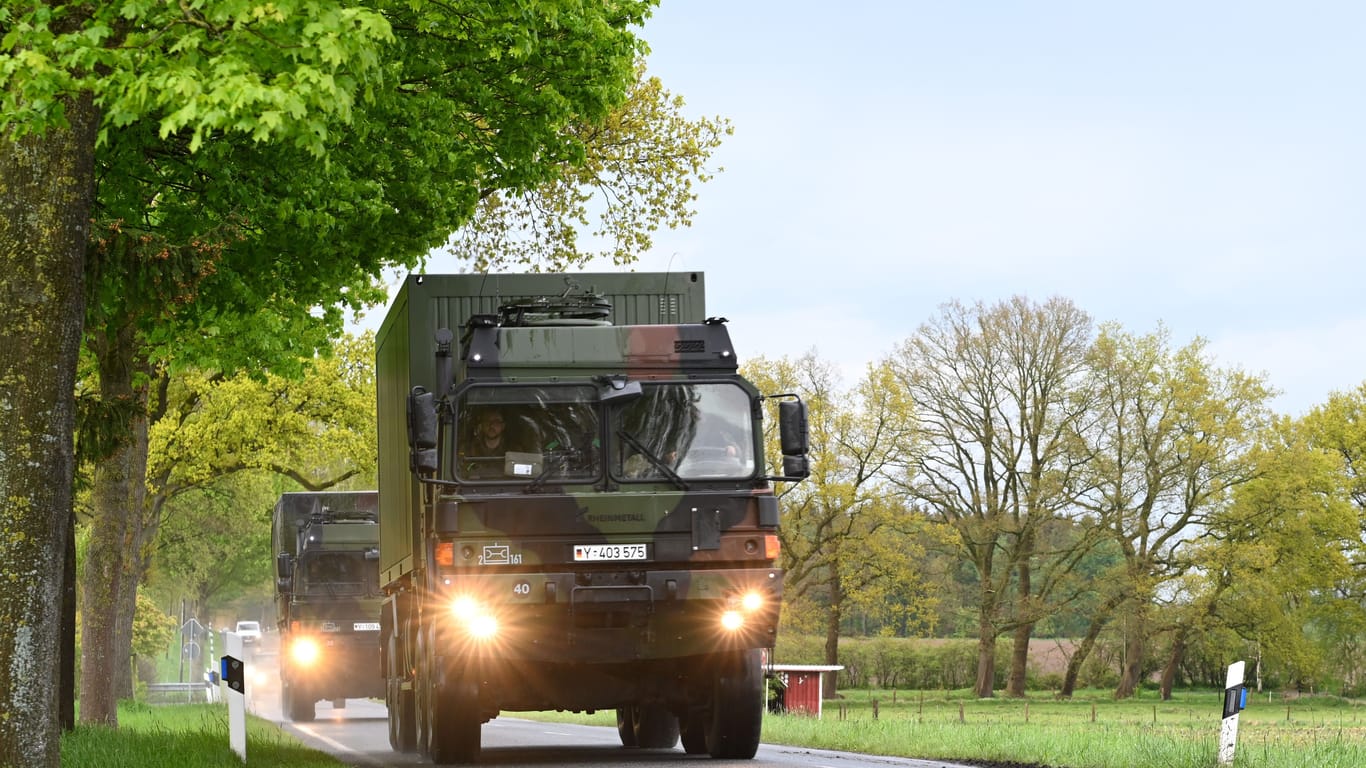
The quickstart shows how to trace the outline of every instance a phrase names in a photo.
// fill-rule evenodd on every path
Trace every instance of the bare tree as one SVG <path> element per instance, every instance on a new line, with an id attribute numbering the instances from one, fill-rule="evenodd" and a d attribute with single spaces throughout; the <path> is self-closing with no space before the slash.
<path id="1" fill-rule="evenodd" d="M 977 574 L 978 667 L 974 689 L 979 697 L 992 697 L 995 685 L 995 645 L 1002 633 L 1013 632 L 1015 643 L 1010 692 L 1022 696 L 1028 644 L 1035 623 L 1049 614 L 1051 595 L 1078 558 L 1088 539 L 1075 537 L 1061 550 L 1052 549 L 1048 526 L 1073 510 L 1079 479 L 1078 435 L 1091 408 L 1084 365 L 1092 334 L 1092 319 L 1069 301 L 1055 297 L 1041 305 L 1016 297 L 991 306 L 951 303 L 898 349 L 890 361 L 898 381 L 913 400 L 924 449 L 905 464 L 899 482 L 907 492 L 955 530 L 958 546 Z"/>

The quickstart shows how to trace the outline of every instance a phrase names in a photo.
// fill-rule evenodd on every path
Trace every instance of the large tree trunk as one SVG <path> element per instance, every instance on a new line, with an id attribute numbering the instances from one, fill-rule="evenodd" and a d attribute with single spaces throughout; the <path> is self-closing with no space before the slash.
<path id="1" fill-rule="evenodd" d="M 0 757 L 13 768 L 58 768 L 60 761 L 61 618 L 74 467 L 74 383 L 84 315 L 84 260 L 93 201 L 93 157 L 97 111 L 88 97 L 63 103 L 68 127 L 17 138 L 11 133 L 0 134 L 0 340 L 0 498 L 4 498 L 5 513 L 0 515 L 0 566 L 8 577 L 0 591 L 0 726 Z"/>
<path id="2" fill-rule="evenodd" d="M 75 539 L 75 514 L 68 515 L 66 554 L 64 560 L 64 571 L 62 596 L 61 645 L 60 649 L 61 663 L 59 695 L 59 714 L 62 731 L 74 730 L 76 724 L 75 701 L 77 586 L 77 557 Z"/>
<path id="3" fill-rule="evenodd" d="M 1034 625 L 1030 617 L 1033 612 L 1031 604 L 1032 580 L 1032 572 L 1029 559 L 1032 555 L 1032 545 L 1032 535 L 1026 534 L 1021 537 L 1021 549 L 1024 555 L 1017 569 L 1018 580 L 1016 586 L 1016 619 L 1020 622 L 1014 630 L 1010 669 L 1007 681 L 1006 696 L 1016 698 L 1023 698 L 1026 694 L 1027 663 L 1030 639 Z"/>
<path id="4" fill-rule="evenodd" d="M 148 439 L 148 421 L 145 407 L 136 414 L 132 424 L 132 449 L 128 455 L 128 477 L 142 479 L 129 485 L 128 536 L 130 545 L 125 554 L 116 619 L 116 654 L 125 662 L 117 666 L 114 683 L 115 699 L 131 699 L 134 695 L 133 629 L 137 598 L 137 589 L 147 568 L 148 538 L 156 528 L 149 529 L 146 513 L 147 501 L 145 480 L 149 446 Z M 140 388 L 136 400 L 146 405 L 147 389 Z"/>
<path id="5" fill-rule="evenodd" d="M 137 587 L 132 574 L 145 495 L 146 451 L 135 436 L 146 433 L 146 392 L 133 387 L 133 331 L 127 327 L 91 335 L 90 342 L 99 360 L 101 405 L 106 409 L 108 430 L 116 443 L 97 464 L 92 497 L 94 511 L 83 586 L 82 635 L 81 722 L 117 725 L 118 682 L 131 663 L 131 617 L 122 617 L 125 602 Z"/>
<path id="6" fill-rule="evenodd" d="M 983 566 L 979 564 L 978 570 L 979 576 L 982 580 L 978 609 L 978 661 L 974 686 L 975 695 L 980 698 L 990 698 L 994 696 L 995 678 L 995 649 L 998 633 L 995 622 L 997 607 L 996 588 L 990 578 L 990 562 Z"/>
<path id="7" fill-rule="evenodd" d="M 1078 646 L 1069 659 L 1061 689 L 1058 694 L 1059 698 L 1070 699 L 1074 694 L 1080 670 L 1094 648 L 1097 638 L 1109 619 L 1109 615 L 1095 615 L 1089 625 L 1087 632 Z"/>
<path id="8" fill-rule="evenodd" d="M 1062 687 L 1058 694 L 1059 698 L 1070 699 L 1074 694 L 1080 670 L 1092 651 L 1101 632 L 1110 621 L 1114 610 L 1125 599 L 1122 592 L 1111 596 L 1102 607 L 1095 612 L 1082 641 L 1070 657 L 1064 676 Z"/>
<path id="9" fill-rule="evenodd" d="M 1147 637 L 1146 602 L 1140 598 L 1133 603 L 1133 608 L 1125 621 L 1124 652 L 1120 679 L 1114 694 L 1116 699 L 1125 699 L 1133 696 L 1141 684 L 1143 676 Z"/>
<path id="10" fill-rule="evenodd" d="M 115 637 L 117 658 L 125 661 L 116 668 L 114 687 L 115 699 L 131 699 L 134 695 L 133 627 L 138 586 L 146 569 L 147 531 L 144 512 L 146 501 L 146 468 L 148 457 L 148 426 L 146 417 L 139 417 L 134 421 L 132 449 L 129 454 L 128 477 L 143 479 L 129 484 L 128 537 L 130 545 L 125 554 L 119 599 L 116 612 Z"/>
<path id="11" fill-rule="evenodd" d="M 1170 654 L 1161 678 L 1161 697 L 1163 701 L 1169 701 L 1172 696 L 1172 692 L 1186 649 L 1189 628 L 1183 625 L 1178 627 L 1175 633 Z"/>
<path id="12" fill-rule="evenodd" d="M 1006 695 L 1013 698 L 1022 698 L 1026 696 L 1027 668 L 1029 649 L 1034 623 L 1021 623 L 1015 630 L 1013 634 L 1013 644 L 1011 656 L 1011 666 L 1007 682 Z"/>

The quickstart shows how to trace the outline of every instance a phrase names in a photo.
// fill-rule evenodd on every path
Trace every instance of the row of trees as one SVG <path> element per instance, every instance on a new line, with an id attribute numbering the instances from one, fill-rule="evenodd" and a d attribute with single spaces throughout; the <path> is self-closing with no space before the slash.
<path id="1" fill-rule="evenodd" d="M 680 101 L 643 73 L 641 29 L 654 0 L 588 5 L 550 0 L 510 3 L 278 2 L 265 6 L 208 0 L 194 4 L 65 2 L 4 4 L 0 63 L 0 358 L 0 489 L 8 510 L 0 522 L 0 711 L 0 755 L 5 765 L 56 766 L 60 724 L 72 722 L 75 661 L 61 650 L 74 648 L 76 504 L 83 512 L 80 710 L 82 721 L 116 725 L 116 700 L 130 691 L 128 665 L 103 662 L 129 657 L 137 590 L 178 502 L 224 492 L 212 479 L 251 469 L 284 473 L 305 487 L 321 487 L 369 465 L 362 455 L 320 461 L 253 443 L 259 431 L 225 411 L 217 439 L 187 449 L 191 424 L 205 407 L 203 392 L 249 372 L 257 383 L 293 376 L 339 335 L 345 312 L 382 300 L 385 270 L 417 266 L 431 249 L 451 244 L 473 265 L 563 268 L 597 255 L 577 247 L 576 232 L 597 213 L 604 250 L 621 264 L 646 247 L 655 228 L 688 223 L 696 183 L 707 179 L 710 153 L 730 127 L 723 121 L 680 118 Z"/>
<path id="2" fill-rule="evenodd" d="M 852 611 L 889 635 L 936 629 L 977 637 L 976 694 L 989 697 L 997 687 L 997 641 L 1009 640 L 1011 653 L 1004 688 L 1008 695 L 1024 695 L 1029 644 L 1041 627 L 1051 635 L 1062 629 L 1080 640 L 1060 685 L 1069 696 L 1103 632 L 1119 637 L 1117 697 L 1129 697 L 1148 676 L 1159 673 L 1164 694 L 1179 680 L 1189 649 L 1219 636 L 1225 659 L 1251 654 L 1289 684 L 1310 687 L 1327 674 L 1352 687 L 1366 670 L 1359 650 L 1366 637 L 1366 498 L 1359 478 L 1366 449 L 1366 389 L 1337 396 L 1299 420 L 1276 415 L 1268 405 L 1273 392 L 1263 378 L 1216 365 L 1200 339 L 1178 348 L 1164 329 L 1139 335 L 1112 324 L 1096 327 L 1089 315 L 1062 298 L 1036 303 L 1019 296 L 996 304 L 949 304 L 845 393 L 831 370 L 812 353 L 797 361 L 750 363 L 749 370 L 778 390 L 799 391 L 811 406 L 815 455 L 811 480 L 785 490 L 783 540 L 793 627 L 825 626 L 827 663 L 837 662 L 837 643 Z"/>
<path id="3" fill-rule="evenodd" d="M 1276 415 L 1267 405 L 1272 392 L 1262 379 L 1215 365 L 1199 339 L 1176 349 L 1163 329 L 1138 335 L 1113 325 L 1094 327 L 1086 314 L 1063 299 L 1037 303 L 1018 297 L 995 304 L 950 304 L 847 390 L 814 352 L 796 360 L 752 359 L 744 370 L 765 391 L 798 391 L 811 408 L 812 478 L 783 489 L 783 564 L 786 570 L 786 630 L 823 634 L 825 660 L 838 664 L 840 639 L 854 634 L 973 637 L 977 645 L 976 693 L 1024 694 L 1030 642 L 1067 637 L 1072 652 L 1058 687 L 1068 696 L 1096 655 L 1114 669 L 1115 695 L 1128 696 L 1155 674 L 1166 694 L 1183 679 L 1207 682 L 1232 658 L 1253 658 L 1276 683 L 1318 689 L 1330 678 L 1347 688 L 1359 687 L 1366 664 L 1366 562 L 1363 558 L 1366 498 L 1355 464 L 1366 452 L 1366 390 L 1337 395 L 1299 420 Z M 266 385 L 244 376 L 206 388 L 193 419 L 169 430 L 190 445 L 232 446 L 232 435 L 251 435 L 261 456 L 297 466 L 372 465 L 373 404 L 367 338 L 342 344 L 342 362 L 321 360 L 303 382 Z M 256 503 L 258 517 L 224 539 L 266 538 L 265 512 L 278 486 Z M 194 563 L 176 541 L 164 541 L 166 563 Z M 164 571 L 176 585 L 198 583 L 192 572 L 169 564 Z M 307 417 L 290 429 L 282 403 L 304 404 Z M 194 449 L 157 459 L 192 468 Z M 313 446 L 287 459 L 285 444 Z M 261 566 L 255 588 L 267 586 L 269 567 Z"/>

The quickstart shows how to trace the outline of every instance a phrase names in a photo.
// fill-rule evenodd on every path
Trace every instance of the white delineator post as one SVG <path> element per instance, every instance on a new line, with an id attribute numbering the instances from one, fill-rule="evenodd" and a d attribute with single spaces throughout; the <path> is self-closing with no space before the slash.
<path id="1" fill-rule="evenodd" d="M 1231 765 L 1234 760 L 1238 726 L 1238 715 L 1246 705 L 1246 689 L 1243 684 L 1245 661 L 1236 661 L 1228 667 L 1226 680 L 1218 755 L 1218 765 Z"/>
<path id="2" fill-rule="evenodd" d="M 245 762 L 246 757 L 245 706 L 245 668 L 242 639 L 236 632 L 225 632 L 225 655 L 221 660 L 221 679 L 228 690 L 225 694 L 229 710 L 229 740 L 231 749 Z"/>

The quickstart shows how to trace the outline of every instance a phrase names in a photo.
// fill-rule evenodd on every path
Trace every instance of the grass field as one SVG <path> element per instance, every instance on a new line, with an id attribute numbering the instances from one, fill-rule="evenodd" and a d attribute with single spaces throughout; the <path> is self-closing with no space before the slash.
<path id="1" fill-rule="evenodd" d="M 1164 703 L 1149 691 L 1132 700 L 1116 703 L 1106 691 L 1086 691 L 1067 703 L 1042 694 L 1023 700 L 972 698 L 968 692 L 845 691 L 841 699 L 826 701 L 822 720 L 798 715 L 766 715 L 763 738 L 768 743 L 913 757 L 1033 764 L 1061 768 L 1214 768 L 1222 698 L 1214 692 L 1185 692 Z M 220 705 L 151 706 L 127 703 L 120 707 L 120 729 L 82 727 L 62 738 L 62 765 L 71 768 L 235 768 L 242 765 L 227 746 L 227 708 Z M 1263 696 L 1254 698 L 1241 716 L 1236 766 L 1240 768 L 1359 768 L 1366 765 L 1366 704 L 1330 697 L 1281 698 Z M 342 763 L 304 747 L 269 722 L 248 717 L 248 753 L 252 767 L 334 768 Z M 612 711 L 590 715 L 556 713 L 515 714 L 520 717 L 615 726 Z"/>
<path id="2" fill-rule="evenodd" d="M 911 757 L 1024 763 L 1063 768 L 1206 768 L 1215 765 L 1223 692 L 1182 692 L 1166 703 L 1151 691 L 1127 701 L 1116 702 L 1107 691 L 1085 691 L 1065 702 L 1043 692 L 1026 699 L 976 699 L 968 692 L 854 691 L 845 691 L 840 699 L 825 701 L 822 720 L 798 715 L 767 715 L 762 739 L 769 743 Z M 1283 698 L 1263 696 L 1252 700 L 1241 716 L 1235 766 L 1246 768 L 1359 768 L 1366 765 L 1366 704 L 1330 697 Z M 590 716 L 540 712 L 532 716 L 614 726 L 614 713 L 606 712 Z"/>

